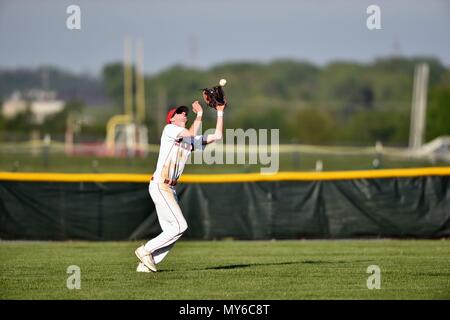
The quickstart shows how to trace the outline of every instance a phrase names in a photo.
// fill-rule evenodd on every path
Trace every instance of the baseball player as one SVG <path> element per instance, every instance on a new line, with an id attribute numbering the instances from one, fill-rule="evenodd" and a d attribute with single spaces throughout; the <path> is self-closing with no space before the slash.
<path id="1" fill-rule="evenodd" d="M 203 112 L 202 107 L 198 101 L 194 101 L 191 108 L 196 115 L 194 123 L 187 130 L 186 125 L 189 109 L 185 106 L 181 106 L 171 109 L 168 113 L 166 119 L 166 125 L 162 133 L 157 166 L 149 185 L 149 193 L 154 202 L 162 232 L 157 236 L 135 250 L 136 255 L 140 261 L 137 271 L 146 272 L 157 271 L 156 265 L 162 261 L 176 242 L 183 234 L 188 227 L 187 223 L 179 206 L 176 191 L 174 187 L 182 173 L 186 162 L 192 150 L 203 150 L 205 145 L 221 139 L 223 134 L 223 114 L 226 106 L 226 102 L 222 105 L 217 105 L 217 121 L 214 134 L 202 136 L 197 134 L 201 125 Z"/>

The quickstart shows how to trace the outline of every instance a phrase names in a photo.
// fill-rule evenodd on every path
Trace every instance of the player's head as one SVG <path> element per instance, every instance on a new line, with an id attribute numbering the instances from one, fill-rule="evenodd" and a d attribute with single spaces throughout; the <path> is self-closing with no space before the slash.
<path id="1" fill-rule="evenodd" d="M 170 109 L 168 113 L 167 112 L 166 123 L 169 124 L 173 124 L 181 126 L 185 125 L 187 121 L 187 116 L 189 112 L 189 110 L 186 106 L 182 105 L 184 106 L 180 106 Z"/>

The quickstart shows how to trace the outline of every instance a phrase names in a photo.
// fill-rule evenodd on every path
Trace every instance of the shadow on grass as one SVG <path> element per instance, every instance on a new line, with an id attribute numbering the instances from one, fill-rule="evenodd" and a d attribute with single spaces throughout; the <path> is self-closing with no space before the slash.
<path id="1" fill-rule="evenodd" d="M 215 270 L 227 270 L 245 268 L 259 266 L 278 266 L 283 265 L 306 264 L 331 264 L 342 263 L 365 262 L 369 262 L 368 260 L 348 261 L 335 261 L 313 260 L 307 260 L 303 261 L 293 261 L 274 263 L 264 263 L 242 264 L 236 264 L 216 266 L 203 268 L 199 268 L 191 269 L 191 271 Z M 177 270 L 168 269 L 166 270 L 162 270 L 157 272 L 172 272 Z"/>
<path id="2" fill-rule="evenodd" d="M 282 265 L 286 265 L 299 264 L 303 262 L 297 261 L 293 261 L 291 262 L 269 263 L 264 263 L 244 264 L 240 264 L 228 265 L 212 267 L 209 267 L 201 269 L 196 269 L 199 270 L 223 270 L 234 269 L 251 267 L 256 266 L 263 266 Z"/>

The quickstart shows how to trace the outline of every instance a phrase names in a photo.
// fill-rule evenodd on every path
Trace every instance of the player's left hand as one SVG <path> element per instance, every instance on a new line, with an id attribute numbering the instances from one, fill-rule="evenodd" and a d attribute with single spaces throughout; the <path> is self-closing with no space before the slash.
<path id="1" fill-rule="evenodd" d="M 202 107 L 198 101 L 197 100 L 192 103 L 192 108 L 193 112 L 197 114 L 198 112 L 203 111 Z"/>
<path id="2" fill-rule="evenodd" d="M 217 111 L 223 111 L 227 106 L 227 100 L 225 96 L 224 98 L 224 102 L 226 102 L 222 105 L 217 105 L 216 108 Z"/>

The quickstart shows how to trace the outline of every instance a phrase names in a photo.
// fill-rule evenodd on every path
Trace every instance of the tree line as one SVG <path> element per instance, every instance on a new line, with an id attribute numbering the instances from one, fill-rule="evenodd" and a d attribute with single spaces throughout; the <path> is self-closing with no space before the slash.
<path id="1" fill-rule="evenodd" d="M 427 57 L 408 58 L 402 57 L 385 57 L 365 64 L 340 60 L 320 67 L 306 61 L 286 60 L 275 60 L 269 63 L 245 62 L 226 63 L 206 69 L 192 68 L 178 64 L 153 75 L 145 75 L 147 121 L 150 142 L 157 144 L 167 108 L 178 105 L 190 105 L 192 101 L 201 99 L 200 89 L 217 85 L 221 77 L 228 80 L 225 90 L 229 104 L 226 120 L 226 128 L 280 129 L 280 142 L 285 143 L 344 145 L 372 145 L 379 141 L 386 145 L 404 146 L 408 144 L 414 73 L 415 66 L 419 63 L 427 62 L 430 68 L 426 133 L 427 142 L 438 136 L 450 134 L 450 69 L 436 59 Z M 89 92 L 94 88 L 97 96 L 105 97 L 109 109 L 115 112 L 123 110 L 123 68 L 121 62 L 104 65 L 101 78 L 94 80 Z M 84 99 L 82 92 L 88 88 L 79 85 L 78 96 L 70 99 L 67 107 L 88 112 L 93 103 L 88 99 Z M 21 114 L 21 118 L 10 120 L 0 119 L 0 131 L 19 129 L 27 131 L 27 117 Z M 105 135 L 105 119 L 100 119 L 96 122 L 85 126 L 82 131 L 101 138 Z M 63 130 L 63 120 L 68 112 L 67 108 L 64 114 L 54 116 L 46 121 L 45 127 L 55 131 Z M 206 109 L 204 116 L 204 129 L 214 126 L 214 112 Z M 64 85 L 66 95 L 70 86 L 61 76 L 58 86 Z M 0 90 L 1 100 L 5 99 L 5 93 Z M 15 85 L 8 82 L 9 89 Z M 0 84 L 3 75 L 0 71 Z M 74 82 L 72 74 L 70 80 Z"/>

